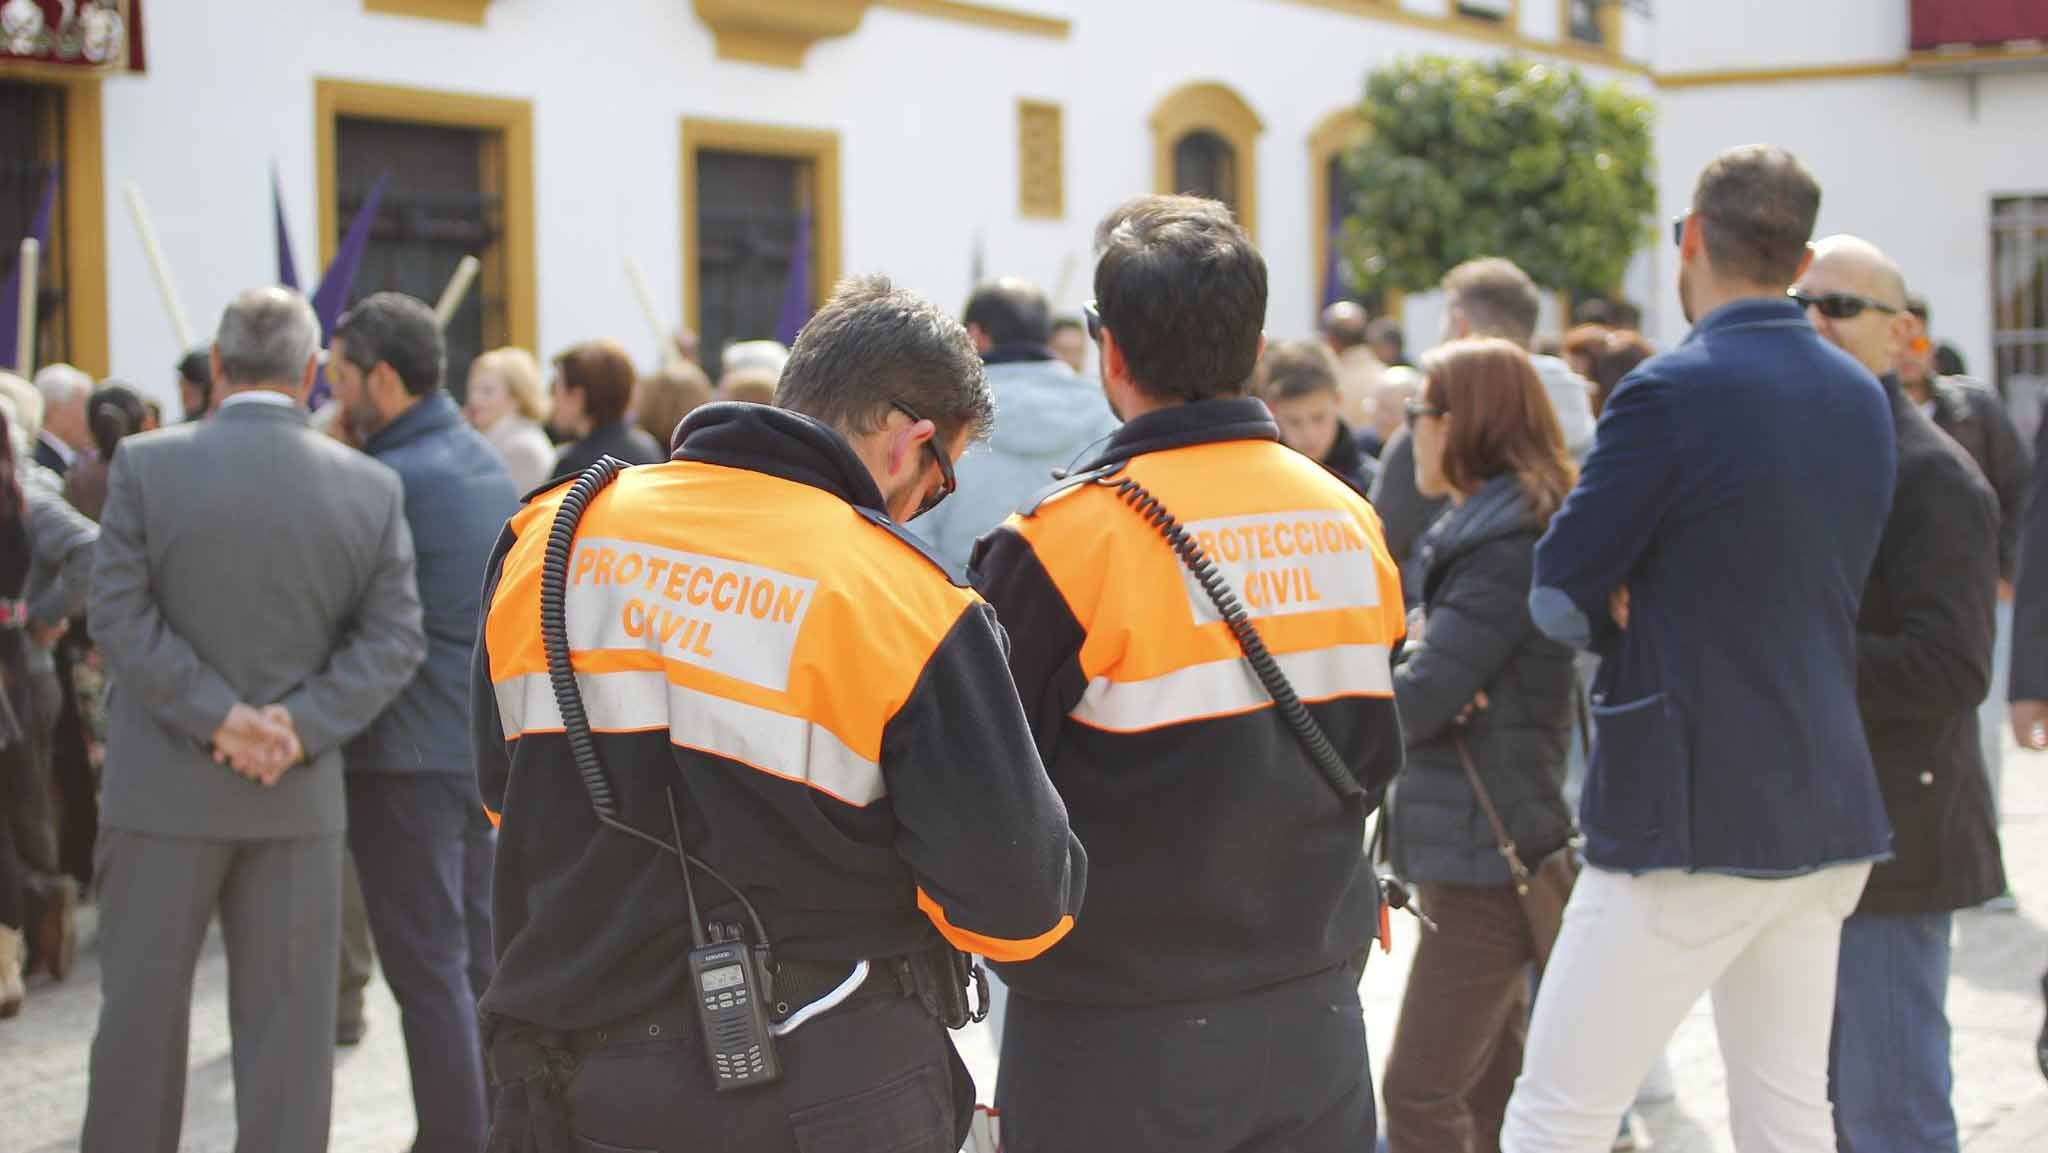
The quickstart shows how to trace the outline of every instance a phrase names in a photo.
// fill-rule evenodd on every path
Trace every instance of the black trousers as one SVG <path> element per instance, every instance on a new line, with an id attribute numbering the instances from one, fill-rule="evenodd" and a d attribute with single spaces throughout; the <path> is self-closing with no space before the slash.
<path id="1" fill-rule="evenodd" d="M 565 1097 L 578 1151 L 604 1153 L 864 1153 L 954 1153 L 963 1141 L 974 1098 L 973 1082 L 942 1027 L 914 998 L 858 1000 L 815 1019 L 776 1043 L 784 1077 L 772 1086 L 717 1094 L 694 1018 L 654 1039 L 643 1035 L 602 1044 L 584 1056 Z"/>
<path id="2" fill-rule="evenodd" d="M 1281 985 L 1217 1000 L 1136 1007 L 1081 1006 L 1039 1000 L 1011 991 L 996 1095 L 1006 1153 L 1070 1153 L 1077 1150 L 1170 1150 L 1176 1153 L 1368 1153 L 1376 1146 L 1376 1117 L 1358 984 L 1359 970 L 1349 964 Z"/>
<path id="3" fill-rule="evenodd" d="M 420 1153 L 473 1152 L 483 1146 L 487 1128 L 483 1062 L 477 1015 L 477 995 L 470 986 L 469 934 L 465 914 L 466 840 L 476 789 L 468 774 L 352 772 L 348 775 L 349 845 L 356 864 L 370 931 L 387 980 L 400 1009 L 419 1131 L 414 1148 Z"/>

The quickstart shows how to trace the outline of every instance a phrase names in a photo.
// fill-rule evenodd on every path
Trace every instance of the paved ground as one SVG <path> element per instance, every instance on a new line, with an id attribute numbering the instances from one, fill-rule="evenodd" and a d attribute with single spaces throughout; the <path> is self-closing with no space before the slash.
<path id="1" fill-rule="evenodd" d="M 2018 914 L 1970 913 L 1959 918 L 1950 1011 L 1955 1027 L 1956 1104 L 1967 1149 L 1975 1153 L 2037 1153 L 2048 1148 L 2048 1087 L 2036 1069 L 2031 1048 L 2043 1015 L 2037 978 L 2048 961 L 2048 757 L 2024 758 L 2009 747 L 2003 833 L 2009 870 L 2022 907 Z M 36 984 L 23 1017 L 0 1026 L 0 1153 L 52 1153 L 75 1148 L 86 1092 L 86 1060 L 98 1005 L 98 968 L 89 939 L 77 970 L 65 985 Z M 395 1006 L 380 982 L 370 998 L 371 1031 L 361 1048 L 337 1052 L 335 1116 L 331 1148 L 340 1153 L 400 1153 L 413 1136 L 407 1075 Z M 1723 1082 L 1709 1006 L 1699 1005 L 1670 1046 L 1677 1084 L 1676 1101 L 1649 1109 L 1645 1118 L 1658 1149 L 1671 1153 L 1730 1153 Z M 184 1149 L 228 1152 L 233 1140 L 233 1104 L 226 1017 L 225 962 L 217 941 L 210 943 L 197 976 Z M 1376 1054 L 1386 1050 L 1410 956 L 1399 949 L 1392 957 L 1376 957 L 1365 982 L 1370 1035 Z M 961 1048 L 988 1100 L 996 1059 L 985 1029 L 960 1034 Z M 1400 935 L 1412 947 L 1414 931 L 1404 924 Z"/>

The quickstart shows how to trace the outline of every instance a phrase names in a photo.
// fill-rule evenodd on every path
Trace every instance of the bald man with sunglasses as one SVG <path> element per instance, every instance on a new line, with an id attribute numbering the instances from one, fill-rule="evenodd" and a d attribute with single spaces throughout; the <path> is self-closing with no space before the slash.
<path id="1" fill-rule="evenodd" d="M 1840 1148 L 1855 1153 L 1953 1152 L 1957 1147 L 1946 1009 L 1952 911 L 1980 904 L 2003 891 L 2004 881 L 1976 713 L 1991 683 L 1998 549 L 1998 500 L 1974 462 L 1905 392 L 1897 371 L 1917 332 L 1898 265 L 1864 240 L 1840 235 L 1817 242 L 1813 262 L 1791 291 L 1819 332 L 1880 378 L 1890 404 L 1898 443 L 1894 500 L 1860 606 L 1856 651 L 1858 702 L 1893 834 L 1894 857 L 1875 866 L 1856 912 L 1843 924 L 1829 1088 Z"/>

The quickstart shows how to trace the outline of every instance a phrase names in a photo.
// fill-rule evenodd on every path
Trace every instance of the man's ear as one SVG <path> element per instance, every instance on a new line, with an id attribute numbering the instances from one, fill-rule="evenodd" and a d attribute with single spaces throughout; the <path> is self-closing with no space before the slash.
<path id="1" fill-rule="evenodd" d="M 1906 361 L 1917 355 L 1915 343 L 1920 331 L 1918 319 L 1905 311 L 1889 317 L 1889 335 L 1895 371 Z"/>
<path id="2" fill-rule="evenodd" d="M 309 357 L 301 375 L 299 386 L 299 396 L 302 401 L 311 394 L 316 379 L 320 370 L 320 361 L 317 353 Z M 216 345 L 213 355 L 214 371 L 217 383 L 222 380 L 220 356 Z"/>
<path id="3" fill-rule="evenodd" d="M 1809 243 L 1804 247 L 1799 265 L 1792 279 L 1793 285 L 1802 282 L 1814 259 L 1814 247 Z"/>
<path id="4" fill-rule="evenodd" d="M 1104 379 L 1128 383 L 1129 375 L 1125 357 L 1113 333 L 1106 328 L 1101 330 L 1100 345 L 1100 356 L 1101 372 Z"/>
<path id="5" fill-rule="evenodd" d="M 222 358 L 217 342 L 209 348 L 209 368 L 212 385 L 215 389 L 225 387 L 226 383 Z"/>
<path id="6" fill-rule="evenodd" d="M 388 362 L 379 361 L 369 373 L 366 381 L 369 398 L 375 401 L 380 408 L 395 408 L 404 401 L 408 391 L 395 369 Z"/>

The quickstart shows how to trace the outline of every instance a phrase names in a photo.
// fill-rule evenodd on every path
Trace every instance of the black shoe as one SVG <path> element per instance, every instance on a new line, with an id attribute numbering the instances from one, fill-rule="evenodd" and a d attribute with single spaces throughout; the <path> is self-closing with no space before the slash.
<path id="1" fill-rule="evenodd" d="M 365 1019 L 356 1019 L 337 1022 L 335 1044 L 340 1047 L 354 1047 L 362 1041 L 367 1031 L 367 1023 Z"/>

